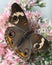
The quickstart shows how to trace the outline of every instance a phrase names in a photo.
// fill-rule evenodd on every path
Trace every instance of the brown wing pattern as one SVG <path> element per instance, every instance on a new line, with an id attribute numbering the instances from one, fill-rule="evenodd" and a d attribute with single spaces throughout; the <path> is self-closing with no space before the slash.
<path id="1" fill-rule="evenodd" d="M 8 21 L 13 24 L 17 26 L 18 27 L 19 27 L 24 30 L 27 31 L 29 30 L 28 23 L 28 21 L 24 12 L 22 8 L 16 3 L 14 3 L 13 5 L 12 3 L 11 10 L 11 15 L 9 17 Z"/>

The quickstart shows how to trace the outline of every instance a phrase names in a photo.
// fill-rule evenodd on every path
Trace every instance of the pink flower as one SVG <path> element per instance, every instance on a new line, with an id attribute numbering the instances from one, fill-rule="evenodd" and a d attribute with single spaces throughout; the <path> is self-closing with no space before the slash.
<path id="1" fill-rule="evenodd" d="M 31 13 L 32 12 L 29 11 L 25 12 L 26 15 L 29 21 L 30 18 L 31 20 Z"/>
<path id="2" fill-rule="evenodd" d="M 3 40 L 4 38 L 4 34 L 0 33 L 0 40 Z"/>
<path id="3" fill-rule="evenodd" d="M 26 61 L 25 63 L 24 61 L 23 65 L 27 65 Z"/>
<path id="4" fill-rule="evenodd" d="M 5 55 L 6 51 L 7 44 L 3 43 L 0 43 L 0 56 Z"/>
<path id="5" fill-rule="evenodd" d="M 6 60 L 3 60 L 1 64 L 0 62 L 0 65 L 9 65 Z"/>
<path id="6" fill-rule="evenodd" d="M 25 12 L 28 19 L 28 21 L 31 29 L 32 27 L 33 30 L 37 29 L 38 25 L 38 22 L 37 21 L 41 15 L 39 14 L 41 13 L 35 12 L 31 11 L 33 12 L 28 11 L 26 12 Z"/>
<path id="7" fill-rule="evenodd" d="M 5 11 L 5 13 L 4 11 L 0 17 L 0 23 L 1 21 L 4 25 L 6 21 L 7 21 L 10 14 L 10 11 Z"/>
<path id="8" fill-rule="evenodd" d="M 52 37 L 51 36 L 47 36 L 47 39 L 50 41 L 52 41 Z"/>
<path id="9" fill-rule="evenodd" d="M 42 15 L 40 13 L 36 11 L 34 14 L 35 17 L 38 18 Z"/>
<path id="10" fill-rule="evenodd" d="M 4 48 L 8 45 L 6 43 L 0 43 L 0 48 Z"/>
<path id="11" fill-rule="evenodd" d="M 35 12 L 31 11 L 33 12 L 28 11 L 26 12 L 25 13 L 28 19 L 35 18 L 33 19 L 37 19 L 41 16 L 39 12 Z"/>
<path id="12" fill-rule="evenodd" d="M 12 56 L 14 52 L 7 48 L 7 52 L 5 56 L 6 59 L 8 59 L 8 57 L 12 57 Z"/>
<path id="13" fill-rule="evenodd" d="M 16 0 L 17 3 L 21 2 L 19 1 L 21 0 Z"/>
<path id="14" fill-rule="evenodd" d="M 31 7 L 35 5 L 36 4 L 35 1 L 31 1 L 30 4 Z"/>
<path id="15" fill-rule="evenodd" d="M 10 63 L 15 65 L 18 61 L 19 64 L 20 60 L 18 56 L 14 54 L 14 51 L 12 51 L 9 49 L 7 49 L 7 52 L 4 58 Z"/>
<path id="16" fill-rule="evenodd" d="M 4 55 L 4 48 L 0 48 L 0 56 L 3 55 Z"/>
<path id="17" fill-rule="evenodd" d="M 3 28 L 1 28 L 0 31 L 0 44 L 2 40 L 3 43 L 5 39 L 4 38 L 5 29 Z"/>
<path id="18" fill-rule="evenodd" d="M 0 27 L 3 32 L 5 32 L 5 31 L 8 26 L 6 24 L 5 26 L 7 19 L 8 21 L 8 17 L 7 14 L 4 13 L 4 15 L 3 13 L 0 19 L 0 24 L 1 22 Z"/>

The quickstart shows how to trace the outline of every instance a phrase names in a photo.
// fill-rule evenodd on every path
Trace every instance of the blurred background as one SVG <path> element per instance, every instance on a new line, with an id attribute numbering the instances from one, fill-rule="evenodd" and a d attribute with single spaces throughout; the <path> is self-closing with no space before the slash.
<path id="1" fill-rule="evenodd" d="M 46 7 L 42 8 L 38 7 L 39 8 L 36 7 L 38 11 L 42 12 L 41 13 L 44 17 L 52 20 L 52 0 L 44 0 L 42 1 L 46 2 Z M 3 7 L 4 9 L 7 5 L 9 1 L 10 0 L 3 0 L 5 1 L 1 0 L 0 1 L 0 15 L 3 11 Z"/>
<path id="2" fill-rule="evenodd" d="M 9 1 L 10 0 L 0 0 L 0 15 L 2 13 L 4 9 L 7 5 Z"/>
<path id="3" fill-rule="evenodd" d="M 42 12 L 43 15 L 49 19 L 51 19 L 52 21 L 52 0 L 44 0 L 46 3 L 46 7 L 42 8 L 41 12 Z"/>

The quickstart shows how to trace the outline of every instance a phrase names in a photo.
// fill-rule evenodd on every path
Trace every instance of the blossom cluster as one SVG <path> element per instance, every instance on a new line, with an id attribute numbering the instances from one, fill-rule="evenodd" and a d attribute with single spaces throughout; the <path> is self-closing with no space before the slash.
<path id="1" fill-rule="evenodd" d="M 40 13 L 37 11 L 31 11 L 31 9 L 32 7 L 37 5 L 38 1 L 40 5 L 41 4 L 42 6 L 43 2 L 39 2 L 38 0 L 10 0 L 9 3 L 4 10 L 4 11 L 0 16 L 0 65 L 20 65 L 20 63 L 23 63 L 21 65 L 26 65 L 26 63 L 13 52 L 15 51 L 10 50 L 8 47 L 6 42 L 5 41 L 4 37 L 5 31 L 7 27 L 11 26 L 11 25 L 8 21 L 7 23 L 8 19 L 9 15 L 10 17 L 10 10 L 12 3 L 16 2 L 23 8 L 27 18 L 30 25 L 30 28 L 31 26 L 34 30 L 35 31 L 38 33 L 44 35 L 50 42 L 52 39 L 52 22 L 46 19 L 41 19 L 41 13 Z"/>

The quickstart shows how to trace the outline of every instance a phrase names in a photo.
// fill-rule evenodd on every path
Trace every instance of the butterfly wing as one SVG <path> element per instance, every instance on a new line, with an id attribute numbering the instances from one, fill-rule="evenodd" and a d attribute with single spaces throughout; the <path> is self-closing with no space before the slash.
<path id="1" fill-rule="evenodd" d="M 24 31 L 19 28 L 14 26 L 15 27 L 8 27 L 6 31 L 5 32 L 5 38 L 11 47 L 11 45 L 14 45 L 12 44 L 16 45 L 16 40 L 17 41 L 23 36 L 24 32 Z M 18 45 L 18 44 L 17 43 L 17 45 Z M 14 43 L 15 43 L 15 44 L 14 44 Z"/>
<path id="2" fill-rule="evenodd" d="M 26 38 L 22 45 L 19 46 L 17 50 L 16 48 L 16 53 L 24 60 L 28 60 L 30 57 L 31 53 L 32 45 L 29 38 L 28 41 Z"/>
<path id="3" fill-rule="evenodd" d="M 39 51 L 40 50 L 44 50 L 45 51 L 49 48 L 49 44 L 48 40 L 43 37 L 43 36 L 39 34 L 34 34 L 34 32 L 31 36 L 32 48 L 33 53 L 35 53 Z"/>
<path id="4" fill-rule="evenodd" d="M 28 21 L 24 12 L 22 8 L 16 3 L 14 3 L 13 5 L 12 3 L 11 10 L 11 15 L 9 16 L 9 20 L 8 21 L 13 24 L 17 26 L 26 31 L 30 30 L 29 29 L 28 25 Z"/>
<path id="5" fill-rule="evenodd" d="M 38 34 L 34 34 L 33 31 L 26 32 L 26 33 L 17 27 L 11 27 L 7 28 L 7 29 L 5 33 L 5 37 L 10 47 L 14 50 L 15 50 L 15 51 L 19 56 L 25 60 L 28 60 L 30 57 L 32 52 L 35 53 L 39 51 L 40 50 L 44 50 L 44 52 L 47 48 L 48 50 L 49 44 L 48 40 L 43 37 L 42 35 Z"/>
<path id="6" fill-rule="evenodd" d="M 5 38 L 10 48 L 13 48 L 11 49 L 15 50 L 16 53 L 22 58 L 26 60 L 30 57 L 31 53 L 32 44 L 31 44 L 29 39 L 26 39 L 27 34 L 26 36 L 25 32 L 29 31 L 29 28 L 28 21 L 24 12 L 22 8 L 16 3 L 14 3 L 13 5 L 12 3 L 11 9 L 11 13 L 8 20 L 10 23 L 15 25 L 17 26 L 12 27 L 8 27 L 6 31 L 5 32 Z M 24 36 L 25 34 L 25 38 Z M 29 43 L 30 43 L 30 44 L 29 45 Z"/>
<path id="7" fill-rule="evenodd" d="M 9 48 L 13 49 L 16 53 L 17 54 L 22 58 L 25 60 L 29 59 L 31 54 L 32 45 L 30 41 L 30 38 L 26 36 L 29 34 L 27 34 L 22 30 L 20 28 L 13 26 L 15 27 L 8 27 L 6 31 L 5 32 L 5 37 L 6 41 L 8 44 Z M 25 33 L 25 34 L 24 35 L 24 33 Z"/>

